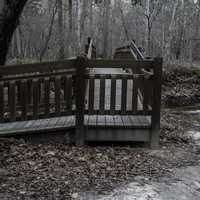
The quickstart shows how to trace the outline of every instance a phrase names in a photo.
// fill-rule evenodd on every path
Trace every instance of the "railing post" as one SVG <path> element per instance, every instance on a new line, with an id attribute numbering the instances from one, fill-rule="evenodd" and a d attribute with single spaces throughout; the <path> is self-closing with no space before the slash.
<path id="1" fill-rule="evenodd" d="M 161 102 L 161 94 L 162 76 L 162 67 L 163 59 L 161 58 L 155 58 L 154 61 L 154 66 L 153 85 L 153 93 L 152 112 L 152 122 L 150 140 L 150 144 L 151 148 L 158 148 L 159 146 L 160 127 L 160 120 Z"/>
<path id="2" fill-rule="evenodd" d="M 78 56 L 75 62 L 76 75 L 75 92 L 76 110 L 76 119 L 75 123 L 76 127 L 76 134 L 75 139 L 76 145 L 84 145 L 85 139 L 84 120 L 84 116 L 85 98 L 85 89 L 86 89 L 84 76 L 85 72 L 86 57 Z"/>

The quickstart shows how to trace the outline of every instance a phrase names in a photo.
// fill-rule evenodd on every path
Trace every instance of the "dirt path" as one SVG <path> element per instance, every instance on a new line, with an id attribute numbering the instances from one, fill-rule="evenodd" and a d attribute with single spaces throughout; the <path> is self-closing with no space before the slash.
<path id="1" fill-rule="evenodd" d="M 188 167 L 181 169 L 175 169 L 173 172 L 174 176 L 172 177 L 162 178 L 159 182 L 153 181 L 143 177 L 136 177 L 136 181 L 124 186 L 120 188 L 115 189 L 114 191 L 107 195 L 101 196 L 95 196 L 95 194 L 89 194 L 83 195 L 80 199 L 84 200 L 88 199 L 89 200 L 199 200 L 200 198 L 200 166 L 194 166 Z"/>
<path id="2" fill-rule="evenodd" d="M 140 176 L 135 177 L 135 181 L 123 186 L 116 188 L 111 192 L 105 195 L 96 195 L 95 192 L 85 193 L 80 195 L 79 199 L 84 200 L 88 199 L 89 200 L 199 200 L 200 198 L 200 110 L 184 110 L 180 113 L 187 118 L 192 122 L 189 129 L 185 132 L 193 138 L 193 148 L 196 152 L 196 164 L 194 165 L 185 166 L 180 168 L 172 168 L 170 171 L 170 175 L 166 176 L 156 179 Z M 160 158 L 170 159 L 170 152 L 166 149 L 162 149 L 164 150 L 151 151 L 150 155 L 156 156 Z M 184 159 L 186 153 L 184 149 L 176 149 L 177 152 L 173 153 L 174 158 L 181 157 Z M 178 160 L 177 166 L 179 162 Z"/>

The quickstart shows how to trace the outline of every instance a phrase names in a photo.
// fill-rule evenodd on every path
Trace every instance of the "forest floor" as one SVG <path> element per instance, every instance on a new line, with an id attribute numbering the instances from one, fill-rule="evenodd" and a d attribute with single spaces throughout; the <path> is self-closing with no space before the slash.
<path id="1" fill-rule="evenodd" d="M 147 148 L 143 148 L 138 145 L 133 149 L 134 145 L 96 146 L 77 147 L 64 144 L 32 144 L 27 142 L 22 139 L 18 140 L 12 138 L 8 139 L 0 139 L 0 200 L 32 199 L 43 200 L 79 199 L 88 200 L 115 200 L 133 199 L 140 200 L 173 200 L 175 199 L 180 200 L 184 199 L 193 200 L 200 199 L 200 143 L 197 142 L 200 138 L 200 113 L 197 106 L 195 110 L 191 109 L 177 109 L 178 106 L 190 106 L 194 104 L 199 103 L 200 81 L 199 71 L 187 69 L 187 71 L 175 68 L 164 73 L 163 92 L 163 104 L 176 109 L 162 109 L 160 150 L 151 150 Z"/>

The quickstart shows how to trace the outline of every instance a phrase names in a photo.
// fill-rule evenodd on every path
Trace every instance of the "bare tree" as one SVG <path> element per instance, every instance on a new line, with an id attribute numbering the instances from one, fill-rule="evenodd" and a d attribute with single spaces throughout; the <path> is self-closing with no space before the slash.
<path id="1" fill-rule="evenodd" d="M 57 0 L 58 6 L 58 22 L 59 38 L 59 56 L 58 56 L 60 60 L 64 59 L 65 54 L 64 41 L 64 29 L 63 14 L 63 4 L 62 0 Z"/>
<path id="2" fill-rule="evenodd" d="M 165 46 L 165 50 L 166 54 L 165 57 L 167 62 L 171 61 L 170 60 L 171 54 L 170 49 L 171 51 L 171 43 L 173 38 L 173 34 L 175 19 L 175 17 L 179 3 L 179 0 L 176 0 L 173 6 L 173 10 L 171 18 L 171 21 L 169 26 L 168 37 L 166 41 L 167 41 Z"/>
<path id="3" fill-rule="evenodd" d="M 108 46 L 109 40 L 108 42 L 109 36 L 109 25 L 110 9 L 110 0 L 104 0 L 104 17 L 103 21 L 104 19 L 103 32 L 103 55 L 105 58 L 108 57 Z"/>

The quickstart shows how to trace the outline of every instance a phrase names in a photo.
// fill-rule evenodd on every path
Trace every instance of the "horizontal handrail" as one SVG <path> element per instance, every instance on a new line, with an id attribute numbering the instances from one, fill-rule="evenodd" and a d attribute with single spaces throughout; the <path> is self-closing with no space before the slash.
<path id="1" fill-rule="evenodd" d="M 130 59 L 128 60 L 107 60 L 101 59 L 103 60 L 88 60 L 87 63 L 87 67 L 90 68 L 132 68 L 137 67 L 146 69 L 150 69 L 154 67 L 154 61 L 152 60 L 145 60 L 141 62 L 142 61 L 135 61 Z"/>
<path id="2" fill-rule="evenodd" d="M 71 69 L 69 70 L 65 70 L 61 72 L 51 72 L 39 74 L 35 73 L 37 74 L 28 75 L 30 74 L 22 74 L 14 76 L 5 76 L 1 78 L 0 77 L 0 81 L 9 81 L 14 80 L 18 81 L 16 80 L 29 79 L 40 78 L 44 78 L 49 77 L 49 78 L 57 76 L 72 75 L 74 75 L 76 71 L 75 69 Z"/>
<path id="3" fill-rule="evenodd" d="M 128 80 L 139 79 L 143 77 L 148 79 L 149 78 L 153 76 L 153 74 L 140 73 L 140 74 L 135 73 L 133 74 L 117 74 L 113 75 L 109 74 L 85 74 L 85 78 L 87 79 L 91 78 L 98 79 L 113 79 L 111 78 L 120 79 L 126 79 Z"/>
<path id="4" fill-rule="evenodd" d="M 63 70 L 70 69 L 74 67 L 75 59 L 68 59 L 70 60 L 58 61 L 45 62 L 37 63 L 23 64 L 3 66 L 0 66 L 0 76 L 11 75 L 23 74 L 41 72 L 49 72 L 57 70 Z"/>

